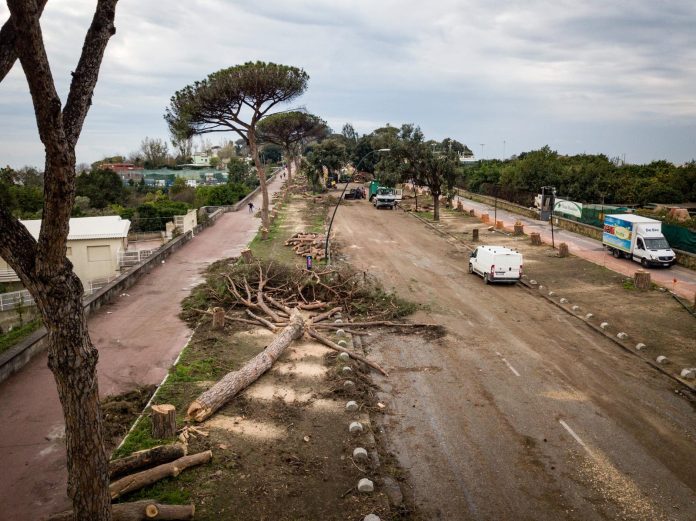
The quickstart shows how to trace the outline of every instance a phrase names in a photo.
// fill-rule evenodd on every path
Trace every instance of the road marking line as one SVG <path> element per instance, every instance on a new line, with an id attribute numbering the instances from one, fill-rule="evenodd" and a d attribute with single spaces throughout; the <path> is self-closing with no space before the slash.
<path id="1" fill-rule="evenodd" d="M 504 358 L 502 358 L 503 361 L 514 374 L 518 377 L 520 377 L 521 376 L 519 372 Z"/>
<path id="2" fill-rule="evenodd" d="M 589 452 L 590 452 L 589 448 L 588 448 L 578 435 L 574 432 L 568 424 L 562 420 L 559 420 L 559 422 L 568 432 L 579 444 Z"/>
<path id="3" fill-rule="evenodd" d="M 500 352 L 496 351 L 496 355 L 500 357 L 501 359 L 516 376 L 519 377 L 521 376 L 519 372 L 504 358 Z"/>

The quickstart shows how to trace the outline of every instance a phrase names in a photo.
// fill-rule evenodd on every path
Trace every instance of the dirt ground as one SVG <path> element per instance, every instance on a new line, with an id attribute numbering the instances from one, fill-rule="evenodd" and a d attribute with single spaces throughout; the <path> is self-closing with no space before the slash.
<path id="1" fill-rule="evenodd" d="M 477 520 L 552 520 L 563 519 L 690 520 L 696 518 L 696 422 L 693 397 L 682 386 L 538 295 L 538 291 L 518 286 L 485 286 L 481 278 L 467 273 L 468 249 L 457 239 L 439 236 L 429 227 L 404 212 L 379 211 L 364 201 L 341 208 L 336 221 L 338 239 L 347 261 L 379 278 L 403 297 L 419 302 L 424 308 L 414 318 L 446 326 L 448 335 L 435 341 L 415 334 L 385 337 L 375 334 L 367 343 L 370 356 L 389 370 L 390 378 L 374 377 L 387 412 L 378 430 L 408 477 L 408 497 L 426 519 Z M 625 330 L 634 342 L 643 339 L 652 353 L 668 344 L 688 359 L 694 337 L 693 318 L 680 311 L 677 303 L 663 293 L 651 292 L 645 298 L 623 288 L 621 279 L 597 273 L 571 259 L 546 258 L 542 247 L 525 262 L 527 273 L 575 304 Z M 450 224 L 461 236 L 470 222 Z M 482 243 L 494 239 L 482 233 Z"/>
<path id="2" fill-rule="evenodd" d="M 510 230 L 503 232 L 490 230 L 479 219 L 446 209 L 437 228 L 462 239 L 462 245 L 474 247 L 470 240 L 472 229 L 478 228 L 482 245 L 501 245 L 520 251 L 523 255 L 526 280 L 534 280 L 544 287 L 539 293 L 555 292 L 554 299 L 558 303 L 562 297 L 569 301 L 563 306 L 572 312 L 572 306 L 580 306 L 574 313 L 581 317 L 591 312 L 594 316 L 590 321 L 596 325 L 606 321 L 610 324 L 606 330 L 614 335 L 622 331 L 630 336 L 622 343 L 646 360 L 654 361 L 660 355 L 667 356 L 667 361 L 661 366 L 678 379 L 683 368 L 696 367 L 696 319 L 667 292 L 658 290 L 642 291 L 636 289 L 630 278 L 572 255 L 561 259 L 550 245 L 532 246 L 528 236 L 513 236 Z M 461 256 L 463 264 L 467 261 L 468 249 L 463 252 L 449 255 Z M 635 352 L 635 346 L 639 343 L 645 344 L 646 348 Z M 694 381 L 683 381 L 693 386 Z"/>
<path id="3" fill-rule="evenodd" d="M 335 352 L 312 341 L 295 341 L 270 371 L 197 428 L 209 434 L 190 439 L 189 453 L 211 449 L 214 455 L 212 463 L 185 472 L 176 479 L 167 480 L 121 499 L 127 501 L 150 497 L 170 503 L 195 503 L 197 520 L 361 520 L 373 512 L 385 520 L 401 514 L 390 511 L 389 501 L 381 484 L 384 474 L 399 480 L 402 472 L 384 453 L 380 462 L 379 432 L 373 432 L 371 416 L 379 415 L 374 389 L 363 367 L 354 363 L 339 363 Z M 274 335 L 264 329 L 228 321 L 224 331 L 211 331 L 209 318 L 205 315 L 195 328 L 195 332 L 177 365 L 171 369 L 169 378 L 157 393 L 153 403 L 170 403 L 176 406 L 179 427 L 183 427 L 186 408 L 195 397 L 228 372 L 240 367 L 269 343 Z M 300 230 L 312 230 L 326 211 L 323 202 L 297 196 L 292 203 L 284 205 L 281 215 L 270 231 L 272 242 L 251 242 L 255 256 L 303 264 L 305 260 L 283 245 L 285 238 Z M 150 420 L 145 416 L 118 452 L 118 457 L 162 442 L 149 438 Z M 364 476 L 375 482 L 376 491 L 370 494 L 357 493 L 356 485 Z M 371 455 L 367 462 L 353 460 L 353 448 L 365 447 Z M 363 434 L 350 434 L 348 428 L 351 421 L 359 421 L 367 428 Z M 361 404 L 358 412 L 346 412 L 345 405 L 349 399 Z M 355 389 L 346 390 L 342 384 L 349 378 L 356 383 Z M 348 378 L 342 371 L 347 365 L 353 374 Z M 193 301 L 199 305 L 194 291 Z"/>

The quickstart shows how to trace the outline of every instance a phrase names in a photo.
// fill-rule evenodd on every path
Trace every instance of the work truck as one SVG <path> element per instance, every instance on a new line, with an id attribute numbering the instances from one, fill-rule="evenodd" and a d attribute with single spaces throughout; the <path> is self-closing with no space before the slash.
<path id="1" fill-rule="evenodd" d="M 396 206 L 397 202 L 397 195 L 395 189 L 390 187 L 380 186 L 378 181 L 372 181 L 369 186 L 369 199 L 377 209 L 384 207 L 389 208 L 393 210 Z"/>
<path id="2" fill-rule="evenodd" d="M 662 233 L 662 225 L 661 221 L 634 214 L 605 215 L 603 231 L 603 244 L 612 255 L 617 258 L 627 258 L 640 263 L 645 267 L 657 266 L 668 267 L 672 266 L 676 260 L 676 256 Z"/>

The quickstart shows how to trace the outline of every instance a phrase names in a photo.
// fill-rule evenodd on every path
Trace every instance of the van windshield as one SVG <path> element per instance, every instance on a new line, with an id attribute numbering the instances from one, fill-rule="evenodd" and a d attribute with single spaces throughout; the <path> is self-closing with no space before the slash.
<path id="1" fill-rule="evenodd" d="M 670 249 L 669 245 L 665 238 L 662 237 L 658 238 L 644 238 L 645 243 L 647 250 L 651 250 Z"/>

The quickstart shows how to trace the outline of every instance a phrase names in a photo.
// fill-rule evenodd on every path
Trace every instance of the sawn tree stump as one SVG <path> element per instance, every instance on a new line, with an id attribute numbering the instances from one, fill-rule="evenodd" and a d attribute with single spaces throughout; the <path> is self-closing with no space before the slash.
<path id="1" fill-rule="evenodd" d="M 483 221 L 481 222 L 488 223 L 489 221 L 489 215 L 486 213 L 482 213 L 480 217 L 480 219 Z"/>
<path id="2" fill-rule="evenodd" d="M 540 234 L 537 232 L 532 232 L 530 235 L 532 245 L 538 246 L 542 244 Z"/>
<path id="3" fill-rule="evenodd" d="M 212 320 L 212 330 L 223 330 L 225 323 L 225 312 L 223 308 L 219 307 L 215 307 L 212 311 L 213 311 Z"/>
<path id="4" fill-rule="evenodd" d="M 519 236 L 523 235 L 524 231 L 524 226 L 522 222 L 520 221 L 516 221 L 514 225 L 514 234 L 515 236 Z"/>
<path id="5" fill-rule="evenodd" d="M 255 261 L 252 251 L 249 249 L 245 249 L 241 251 L 241 255 L 242 259 L 245 264 L 253 264 Z"/>
<path id="6" fill-rule="evenodd" d="M 151 408 L 152 412 L 151 416 L 152 424 L 152 435 L 154 439 L 165 439 L 174 438 L 176 434 L 176 410 L 174 406 L 169 404 L 163 404 L 159 405 L 153 405 Z"/>
<path id="7" fill-rule="evenodd" d="M 568 256 L 569 252 L 569 251 L 567 243 L 563 242 L 559 244 L 559 254 L 558 252 L 559 257 L 563 258 Z"/>
<path id="8" fill-rule="evenodd" d="M 495 225 L 496 229 L 501 230 L 505 229 L 504 228 L 504 222 L 502 221 L 496 221 Z"/>
<path id="9" fill-rule="evenodd" d="M 634 273 L 634 283 L 636 288 L 642 290 L 647 290 L 651 289 L 651 273 L 643 270 L 639 270 Z"/>

